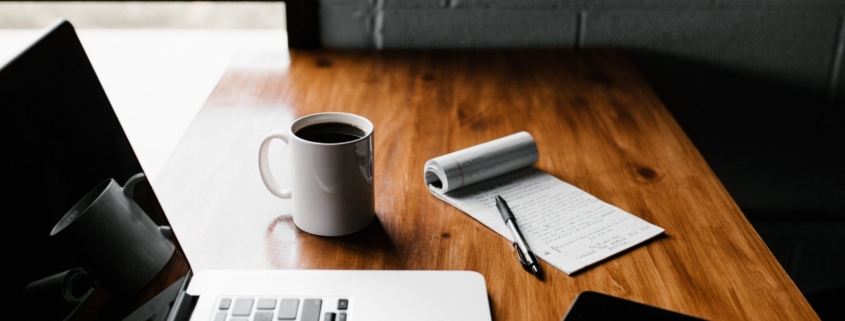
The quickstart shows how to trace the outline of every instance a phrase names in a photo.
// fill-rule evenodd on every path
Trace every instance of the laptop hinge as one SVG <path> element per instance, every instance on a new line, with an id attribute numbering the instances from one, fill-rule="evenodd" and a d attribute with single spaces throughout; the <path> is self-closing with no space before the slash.
<path id="1" fill-rule="evenodd" d="M 166 321 L 185 321 L 189 320 L 200 296 L 192 296 L 187 294 L 186 290 L 192 275 L 190 271 L 189 271 L 174 302 L 168 317 Z"/>

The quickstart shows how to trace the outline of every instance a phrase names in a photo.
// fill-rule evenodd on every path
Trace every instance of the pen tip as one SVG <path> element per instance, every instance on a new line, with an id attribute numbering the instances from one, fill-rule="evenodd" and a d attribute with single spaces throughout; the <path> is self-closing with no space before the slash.
<path id="1" fill-rule="evenodd" d="M 540 272 L 539 268 L 540 267 L 536 265 L 532 265 L 531 268 L 531 269 L 534 274 L 538 274 Z"/>

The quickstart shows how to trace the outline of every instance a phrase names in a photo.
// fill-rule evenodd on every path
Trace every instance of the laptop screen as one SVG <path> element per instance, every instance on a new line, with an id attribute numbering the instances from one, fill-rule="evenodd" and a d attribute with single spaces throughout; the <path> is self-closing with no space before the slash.
<path id="1" fill-rule="evenodd" d="M 190 267 L 168 226 L 168 222 L 96 75 L 71 25 L 63 21 L 52 26 L 44 36 L 0 69 L 0 109 L 2 113 L 3 159 L 7 162 L 2 199 L 5 208 L 3 237 L 6 251 L 6 265 L 12 296 L 11 313 L 26 319 L 53 320 L 117 320 L 125 318 L 149 302 L 171 302 L 173 297 Z M 146 309 L 151 311 L 140 319 L 163 320 L 167 312 L 160 309 Z"/>

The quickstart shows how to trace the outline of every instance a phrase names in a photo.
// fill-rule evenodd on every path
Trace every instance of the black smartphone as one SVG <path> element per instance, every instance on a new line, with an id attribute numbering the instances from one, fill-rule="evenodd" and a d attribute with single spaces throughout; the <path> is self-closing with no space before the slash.
<path id="1" fill-rule="evenodd" d="M 629 319 L 640 320 L 692 321 L 703 320 L 698 318 L 663 309 L 632 301 L 596 292 L 590 291 L 584 291 L 579 294 L 573 302 L 562 321 L 596 321 Z"/>

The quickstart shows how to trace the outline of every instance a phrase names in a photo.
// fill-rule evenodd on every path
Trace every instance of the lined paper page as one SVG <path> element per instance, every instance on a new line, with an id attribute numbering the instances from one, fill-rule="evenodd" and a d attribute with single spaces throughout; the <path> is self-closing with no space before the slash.
<path id="1" fill-rule="evenodd" d="M 444 194 L 433 188 L 429 188 L 434 195 L 469 215 L 509 240 L 514 241 L 496 208 L 494 197 L 499 194 L 508 202 L 520 228 L 535 255 L 568 274 L 575 272 L 664 232 L 664 230 L 616 207 L 606 203 L 589 194 L 538 169 L 529 167 Z"/>

